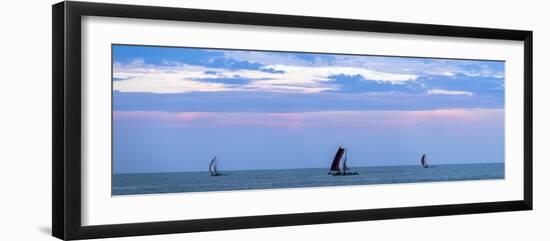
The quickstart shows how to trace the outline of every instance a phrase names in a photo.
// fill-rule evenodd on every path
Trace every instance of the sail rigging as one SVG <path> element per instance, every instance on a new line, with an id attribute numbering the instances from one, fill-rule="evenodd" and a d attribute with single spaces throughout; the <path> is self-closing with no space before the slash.
<path id="1" fill-rule="evenodd" d="M 345 153 L 343 164 L 343 169 L 344 173 L 349 170 L 348 166 L 347 165 L 347 150 Z"/>

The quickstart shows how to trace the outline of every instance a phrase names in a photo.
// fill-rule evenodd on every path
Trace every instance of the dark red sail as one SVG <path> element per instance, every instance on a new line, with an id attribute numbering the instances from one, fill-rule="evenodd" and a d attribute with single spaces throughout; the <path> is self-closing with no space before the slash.
<path id="1" fill-rule="evenodd" d="M 333 160 L 330 171 L 340 171 L 340 161 L 345 151 L 344 148 L 339 147 L 339 148 Z"/>

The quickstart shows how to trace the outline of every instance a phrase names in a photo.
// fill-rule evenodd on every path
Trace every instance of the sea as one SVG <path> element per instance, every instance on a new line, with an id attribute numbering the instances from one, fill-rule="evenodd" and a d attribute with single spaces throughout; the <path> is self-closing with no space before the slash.
<path id="1" fill-rule="evenodd" d="M 326 175 L 329 171 L 325 168 L 287 169 L 269 170 L 254 170 L 222 171 L 222 176 L 212 176 L 207 172 L 184 172 L 113 174 L 112 195 L 158 194 L 163 193 L 181 193 L 261 189 L 292 188 L 339 186 L 385 184 L 456 181 L 500 179 L 504 179 L 504 163 L 491 163 L 489 164 L 458 164 L 436 165 L 426 168 L 418 166 L 388 166 L 366 167 L 355 167 L 351 169 L 359 175 L 341 176 Z"/>

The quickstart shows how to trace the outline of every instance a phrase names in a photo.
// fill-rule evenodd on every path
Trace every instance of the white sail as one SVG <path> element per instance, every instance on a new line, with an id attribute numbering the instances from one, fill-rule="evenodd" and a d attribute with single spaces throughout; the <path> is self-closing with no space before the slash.
<path id="1" fill-rule="evenodd" d="M 345 150 L 345 154 L 343 164 L 343 171 L 345 172 L 349 170 L 348 166 L 347 165 L 347 147 Z"/>
<path id="2" fill-rule="evenodd" d="M 215 175 L 219 174 L 217 172 L 217 157 L 215 156 L 211 161 L 209 165 L 209 171 L 211 175 Z"/>

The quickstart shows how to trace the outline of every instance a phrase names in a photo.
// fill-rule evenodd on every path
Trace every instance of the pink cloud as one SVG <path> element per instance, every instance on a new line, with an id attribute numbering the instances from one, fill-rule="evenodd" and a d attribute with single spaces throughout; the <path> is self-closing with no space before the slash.
<path id="1" fill-rule="evenodd" d="M 293 129 L 301 129 L 310 127 L 325 128 L 367 128 L 412 127 L 425 124 L 436 125 L 449 125 L 472 122 L 478 123 L 491 122 L 498 118 L 504 119 L 504 111 L 500 109 L 443 109 L 441 110 L 411 111 L 333 111 L 311 112 L 283 113 L 235 112 L 177 112 L 179 113 L 156 111 L 116 111 L 112 114 L 115 120 L 136 120 L 158 122 L 179 126 L 200 125 L 206 124 L 214 126 L 252 126 Z"/>
<path id="2" fill-rule="evenodd" d="M 177 113 L 172 112 L 154 111 L 113 111 L 113 119 L 126 120 L 131 119 L 152 120 L 171 121 L 190 122 L 208 118 L 213 116 L 213 113 L 205 112 L 175 112 Z"/>

